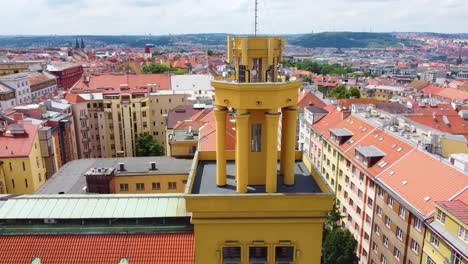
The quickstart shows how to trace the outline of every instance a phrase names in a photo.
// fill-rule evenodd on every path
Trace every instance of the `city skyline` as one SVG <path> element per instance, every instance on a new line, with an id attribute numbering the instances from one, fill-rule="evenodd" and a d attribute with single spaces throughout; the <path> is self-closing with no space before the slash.
<path id="1" fill-rule="evenodd" d="M 251 34 L 254 30 L 254 0 L 240 0 L 227 6 L 214 0 L 185 0 L 174 2 L 168 2 L 148 0 L 99 0 L 95 1 L 85 0 L 70 1 L 62 0 L 45 0 L 37 1 L 20 0 L 1 4 L 7 11 L 4 18 L 8 22 L 6 27 L 0 29 L 0 35 L 149 35 L 157 35 L 222 32 L 229 32 L 233 34 Z M 361 0 L 357 1 L 341 0 L 326 1 L 318 0 L 313 3 L 303 0 L 295 0 L 286 2 L 277 0 L 259 0 L 259 34 L 294 34 L 330 31 L 379 32 L 418 32 L 467 33 L 463 25 L 468 24 L 468 2 L 461 0 L 450 0 L 442 2 L 433 0 Z M 21 17 L 21 23 L 12 23 Z"/>

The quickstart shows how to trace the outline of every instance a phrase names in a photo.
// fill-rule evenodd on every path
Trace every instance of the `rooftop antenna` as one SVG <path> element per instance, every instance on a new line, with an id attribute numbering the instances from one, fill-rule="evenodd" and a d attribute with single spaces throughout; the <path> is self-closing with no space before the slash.
<path id="1" fill-rule="evenodd" d="M 257 34 L 258 28 L 257 30 L 258 22 L 257 23 L 258 15 L 258 0 L 255 0 L 255 18 L 254 33 L 255 38 L 257 35 Z"/>

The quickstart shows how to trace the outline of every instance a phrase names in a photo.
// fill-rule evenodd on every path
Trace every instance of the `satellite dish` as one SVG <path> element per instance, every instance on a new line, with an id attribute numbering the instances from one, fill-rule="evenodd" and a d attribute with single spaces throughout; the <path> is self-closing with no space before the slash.
<path id="1" fill-rule="evenodd" d="M 251 71 L 251 75 L 254 76 L 258 75 L 257 74 L 257 71 L 255 69 Z"/>

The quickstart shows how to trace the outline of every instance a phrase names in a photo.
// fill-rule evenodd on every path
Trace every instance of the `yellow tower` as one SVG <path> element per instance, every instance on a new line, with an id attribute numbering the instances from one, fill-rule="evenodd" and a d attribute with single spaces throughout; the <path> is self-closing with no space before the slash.
<path id="1" fill-rule="evenodd" d="M 213 81 L 212 84 L 215 89 L 215 108 L 217 127 L 217 186 L 226 186 L 226 163 L 224 142 L 226 115 L 229 108 L 235 111 L 236 135 L 236 171 L 240 172 L 237 177 L 237 192 L 246 193 L 248 185 L 265 185 L 266 192 L 273 193 L 277 191 L 277 151 L 279 119 L 281 118 L 282 125 L 281 140 L 281 174 L 285 185 L 294 185 L 294 175 L 296 132 L 298 89 L 302 84 L 298 82 L 282 82 L 278 75 L 278 66 L 282 59 L 282 51 L 286 41 L 280 37 L 240 37 L 232 38 L 228 37 L 228 61 L 234 65 L 235 71 L 233 80 Z"/>
<path id="2" fill-rule="evenodd" d="M 195 230 L 195 247 L 196 263 L 232 264 L 237 263 L 260 263 L 271 264 L 275 263 L 314 264 L 320 261 L 322 227 L 326 214 L 332 207 L 333 195 L 320 176 L 318 172 L 314 171 L 308 161 L 303 161 L 301 152 L 295 151 L 298 92 L 301 83 L 285 81 L 280 76 L 280 64 L 285 41 L 280 37 L 228 37 L 228 59 L 234 70 L 222 80 L 211 82 L 215 90 L 216 152 L 196 152 L 186 191 L 186 201 L 187 211 L 192 212 L 192 220 Z M 236 148 L 234 152 L 225 150 L 226 122 L 235 122 Z M 278 136 L 281 121 L 281 137 Z M 277 147 L 280 140 L 280 151 Z"/>

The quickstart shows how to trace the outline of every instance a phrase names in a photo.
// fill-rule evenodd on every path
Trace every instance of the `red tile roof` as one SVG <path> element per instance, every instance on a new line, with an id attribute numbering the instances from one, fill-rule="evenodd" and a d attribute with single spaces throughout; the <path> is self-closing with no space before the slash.
<path id="1" fill-rule="evenodd" d="M 64 263 L 75 264 L 90 263 L 99 264 L 118 263 L 124 256 L 130 263 L 165 264 L 194 264 L 194 239 L 192 233 L 182 234 L 176 234 L 121 234 L 99 235 L 27 235 L 3 236 L 0 240 L 0 264 L 23 263 L 30 263 L 33 258 L 40 257 L 41 263 L 50 264 L 60 264 Z"/>
<path id="2" fill-rule="evenodd" d="M 64 99 L 70 103 L 74 104 L 77 103 L 86 102 L 86 100 L 79 95 L 78 94 L 66 93 Z"/>
<path id="3" fill-rule="evenodd" d="M 342 112 L 337 111 L 335 106 L 333 105 L 328 105 L 322 108 L 326 109 L 325 110 L 330 112 L 312 126 L 321 133 L 324 134 L 328 135 L 328 129 L 335 126 L 335 124 L 336 124 L 342 120 Z"/>
<path id="4" fill-rule="evenodd" d="M 29 124 L 24 124 L 25 132 L 26 130 L 27 135 L 16 136 L 16 137 L 9 133 L 5 133 L 0 136 L 0 158 L 25 157 L 29 156 L 39 129 L 39 125 Z M 11 129 L 11 126 L 7 126 L 7 131 Z"/>
<path id="5" fill-rule="evenodd" d="M 107 74 L 105 75 L 93 76 L 89 76 L 89 82 L 85 82 L 82 77 L 72 88 L 72 92 L 77 93 L 81 93 L 85 91 L 96 92 L 106 92 L 106 91 L 101 88 L 112 88 L 113 90 L 108 90 L 107 92 L 120 92 L 120 86 L 125 83 L 130 88 L 129 92 L 136 89 L 139 90 L 146 90 L 148 84 L 152 83 L 156 83 L 156 89 L 161 90 L 166 90 L 170 89 L 170 74 L 152 74 L 130 75 L 115 75 Z"/>
<path id="6" fill-rule="evenodd" d="M 468 201 L 464 201 L 460 200 L 456 199 L 458 200 L 448 201 L 444 201 L 436 203 L 439 204 L 441 208 L 445 209 L 448 212 L 460 220 L 466 225 L 468 225 L 468 204 L 464 202 L 468 202 Z"/>
<path id="7" fill-rule="evenodd" d="M 415 150 L 410 153 L 392 166 L 386 168 L 388 169 L 377 178 L 395 192 L 400 197 L 409 203 L 416 209 L 424 215 L 429 216 L 434 210 L 436 201 L 446 201 L 466 187 L 468 183 L 467 177 L 461 172 L 419 150 Z"/>
<path id="8" fill-rule="evenodd" d="M 406 115 L 407 118 L 413 121 L 428 127 L 444 132 L 454 134 L 464 135 L 468 135 L 468 121 L 463 119 L 457 115 L 447 115 L 446 117 L 450 124 L 448 125 L 445 124 L 443 118 L 444 115 L 434 115 L 436 116 L 428 115 Z"/>
<path id="9" fill-rule="evenodd" d="M 216 125 L 215 116 L 213 111 L 209 112 L 201 121 L 206 123 L 200 130 L 199 149 L 203 151 L 216 151 Z M 232 115 L 228 114 L 226 121 L 226 125 L 225 144 L 226 150 L 235 150 L 236 136 L 235 129 L 235 123 L 231 122 L 231 119 L 235 119 Z"/>
<path id="10" fill-rule="evenodd" d="M 299 92 L 298 105 L 298 107 L 303 108 L 310 106 L 322 107 L 326 106 L 326 104 L 309 90 L 304 90 Z"/>
<path id="11" fill-rule="evenodd" d="M 463 101 L 468 100 L 468 93 L 467 91 L 459 90 L 451 88 L 442 88 L 437 86 L 431 85 L 428 86 L 421 90 L 424 94 L 428 94 L 437 97 L 441 97 L 446 99 L 450 99 L 458 101 Z"/>

